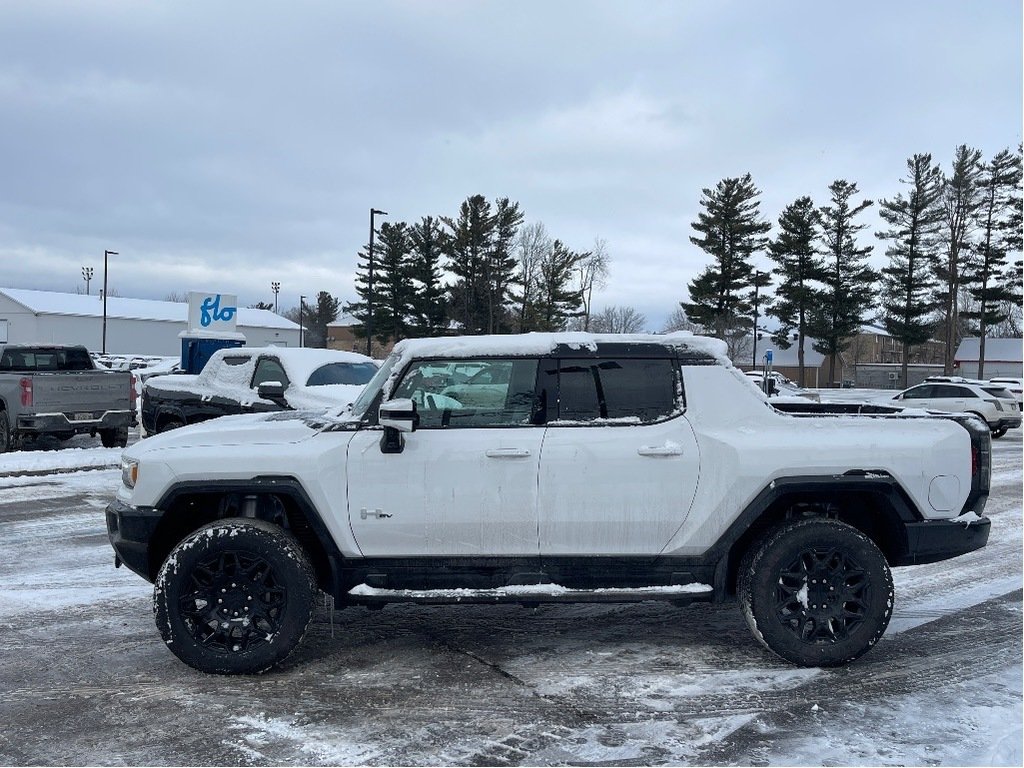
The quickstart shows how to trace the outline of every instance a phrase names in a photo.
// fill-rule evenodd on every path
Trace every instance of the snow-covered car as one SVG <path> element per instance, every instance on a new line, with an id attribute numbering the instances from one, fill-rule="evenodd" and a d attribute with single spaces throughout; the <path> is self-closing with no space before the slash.
<path id="1" fill-rule="evenodd" d="M 285 658 L 302 638 L 319 588 L 341 605 L 383 606 L 387 603 L 549 602 L 670 600 L 678 604 L 736 598 L 756 639 L 796 665 L 828 666 L 846 663 L 868 651 L 885 632 L 894 606 L 892 567 L 944 560 L 986 546 L 991 522 L 982 515 L 991 483 L 991 440 L 989 430 L 972 415 L 852 415 L 851 406 L 811 403 L 779 410 L 727 361 L 725 343 L 687 335 L 530 334 L 526 335 L 409 340 L 399 343 L 348 412 L 282 413 L 230 417 L 137 442 L 122 454 L 123 483 L 105 513 L 115 559 L 153 583 L 156 621 L 165 643 L 182 661 L 209 673 L 265 671 Z M 463 381 L 450 378 L 460 370 L 473 371 Z"/>
<path id="2" fill-rule="evenodd" d="M 226 415 L 283 410 L 312 410 L 343 407 L 352 402 L 379 368 L 373 359 L 357 353 L 322 349 L 267 347 L 259 348 L 241 347 L 216 351 L 198 375 L 181 374 L 154 376 L 146 380 L 142 393 L 141 416 L 143 428 L 148 435 Z"/>
<path id="3" fill-rule="evenodd" d="M 1024 378 L 1014 377 L 994 377 L 989 380 L 989 385 L 1001 386 L 1010 392 L 1016 399 L 1018 403 L 1018 407 L 1024 410 Z"/>
<path id="4" fill-rule="evenodd" d="M 971 413 L 981 418 L 988 424 L 994 438 L 1002 437 L 1009 429 L 1020 427 L 1022 422 L 1020 406 L 1009 391 L 1001 386 L 995 386 L 983 381 L 975 381 L 960 377 L 931 377 L 924 382 L 903 391 L 891 398 L 891 404 L 934 411 Z"/>

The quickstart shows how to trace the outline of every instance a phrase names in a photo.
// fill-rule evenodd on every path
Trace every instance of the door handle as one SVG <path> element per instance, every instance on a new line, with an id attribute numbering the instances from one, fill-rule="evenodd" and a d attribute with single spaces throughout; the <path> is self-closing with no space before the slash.
<path id="1" fill-rule="evenodd" d="M 638 448 L 637 453 L 642 456 L 657 457 L 678 456 L 683 454 L 683 449 L 679 446 L 645 446 Z"/>
<path id="2" fill-rule="evenodd" d="M 485 453 L 487 457 L 494 458 L 523 458 L 528 457 L 532 454 L 529 449 L 515 448 L 509 448 L 505 449 L 488 449 Z"/>

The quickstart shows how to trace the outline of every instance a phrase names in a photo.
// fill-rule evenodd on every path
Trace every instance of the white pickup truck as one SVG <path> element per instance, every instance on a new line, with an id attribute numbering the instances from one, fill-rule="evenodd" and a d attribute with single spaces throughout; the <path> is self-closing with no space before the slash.
<path id="1" fill-rule="evenodd" d="M 180 659 L 200 670 L 218 673 L 259 672 L 278 664 L 297 645 L 309 621 L 318 588 L 343 605 L 381 606 L 396 601 L 428 603 L 670 600 L 677 603 L 737 599 L 757 640 L 796 665 L 826 666 L 847 663 L 869 650 L 887 628 L 895 597 L 890 567 L 952 558 L 986 545 L 990 524 L 983 514 L 990 483 L 991 445 L 988 427 L 971 415 L 900 414 L 878 407 L 807 402 L 776 407 L 726 359 L 721 342 L 682 334 L 663 336 L 533 334 L 406 341 L 399 344 L 351 408 L 337 415 L 294 412 L 229 417 L 153 437 L 124 451 L 122 486 L 105 514 L 116 560 L 155 584 L 156 622 L 165 642 Z"/>

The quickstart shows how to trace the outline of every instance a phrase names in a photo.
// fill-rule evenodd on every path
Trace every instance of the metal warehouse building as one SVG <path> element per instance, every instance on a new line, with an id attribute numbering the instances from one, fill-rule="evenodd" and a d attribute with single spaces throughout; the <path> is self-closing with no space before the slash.
<path id="1" fill-rule="evenodd" d="M 101 351 L 103 335 L 103 299 L 98 296 L 18 289 L 0 288 L 0 343 L 55 343 L 84 345 L 91 351 Z M 106 352 L 120 354 L 159 355 L 173 356 L 181 353 L 180 334 L 188 325 L 188 303 L 113 297 L 107 298 Z M 245 335 L 247 344 L 253 346 L 297 346 L 299 342 L 299 325 L 271 311 L 239 307 L 237 313 L 237 331 Z"/>

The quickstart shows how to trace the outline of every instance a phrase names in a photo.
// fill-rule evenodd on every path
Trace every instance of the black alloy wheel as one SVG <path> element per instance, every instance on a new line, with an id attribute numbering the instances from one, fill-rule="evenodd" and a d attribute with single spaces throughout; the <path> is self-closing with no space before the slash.
<path id="1" fill-rule="evenodd" d="M 869 538 L 851 526 L 833 519 L 807 518 L 779 525 L 749 551 L 740 566 L 737 591 L 745 618 L 755 637 L 770 650 L 788 661 L 804 666 L 835 666 L 854 660 L 868 651 L 884 633 L 892 613 L 894 594 L 892 576 L 883 554 Z"/>
<path id="2" fill-rule="evenodd" d="M 257 519 L 230 518 L 204 526 L 183 540 L 167 557 L 155 580 L 154 601 L 156 623 L 166 644 L 181 660 L 200 671 L 223 674 L 263 672 L 284 660 L 299 643 L 311 618 L 317 584 L 309 561 L 298 542 L 279 526 Z"/>

